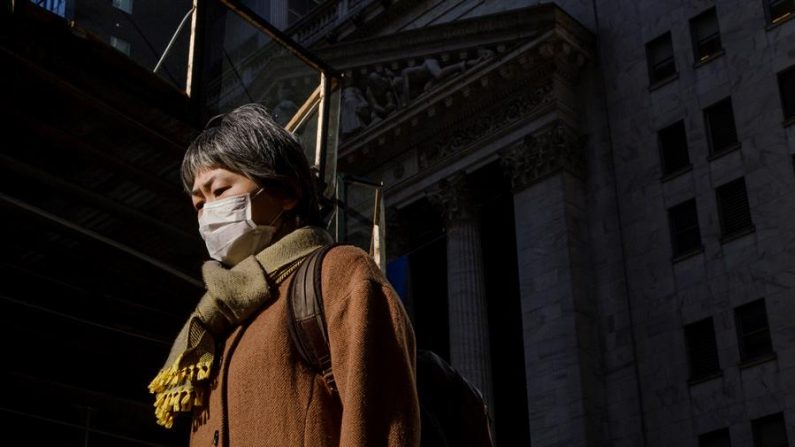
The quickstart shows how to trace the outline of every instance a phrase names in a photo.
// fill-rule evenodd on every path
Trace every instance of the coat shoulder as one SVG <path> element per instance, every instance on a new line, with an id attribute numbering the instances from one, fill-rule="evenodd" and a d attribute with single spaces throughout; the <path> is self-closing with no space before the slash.
<path id="1" fill-rule="evenodd" d="M 323 261 L 322 282 L 324 291 L 348 292 L 354 287 L 366 282 L 372 282 L 383 285 L 387 284 L 387 280 L 370 255 L 358 247 L 351 245 L 340 245 L 332 248 L 326 255 Z"/>
<path id="2" fill-rule="evenodd" d="M 363 250 L 353 245 L 339 245 L 332 248 L 327 254 L 324 260 L 324 273 L 327 271 L 332 274 L 336 273 L 341 274 L 345 271 L 347 276 L 352 277 L 362 275 L 375 279 L 382 277 L 380 270 L 371 256 Z"/>

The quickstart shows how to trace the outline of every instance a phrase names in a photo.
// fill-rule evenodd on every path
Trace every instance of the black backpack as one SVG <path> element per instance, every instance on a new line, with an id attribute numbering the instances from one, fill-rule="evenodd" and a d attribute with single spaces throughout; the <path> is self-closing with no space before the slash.
<path id="1" fill-rule="evenodd" d="M 421 423 L 421 447 L 427 447 L 490 447 L 494 446 L 489 413 L 481 393 L 441 357 L 430 351 L 419 350 L 417 354 L 417 375 L 416 379 L 420 403 Z M 293 343 L 302 359 L 314 370 L 323 377 L 330 390 L 337 392 L 332 370 L 327 331 L 323 310 L 321 287 L 321 271 L 323 257 L 335 244 L 317 250 L 306 258 L 297 269 L 288 293 L 288 324 Z"/>

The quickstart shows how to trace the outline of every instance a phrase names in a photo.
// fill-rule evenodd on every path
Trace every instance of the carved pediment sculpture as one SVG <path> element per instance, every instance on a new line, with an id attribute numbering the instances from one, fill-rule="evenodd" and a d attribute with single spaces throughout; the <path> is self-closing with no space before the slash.
<path id="1" fill-rule="evenodd" d="M 393 70 L 381 64 L 370 67 L 361 67 L 357 70 L 349 70 L 342 93 L 341 118 L 342 122 L 340 135 L 344 140 L 371 125 L 375 125 L 396 111 L 407 107 L 420 96 L 429 92 L 443 81 L 462 74 L 467 70 L 494 57 L 496 51 L 486 48 L 480 48 L 473 51 L 474 55 L 470 57 L 468 52 L 459 52 L 460 58 L 451 61 L 449 55 L 443 59 L 428 55 L 418 65 L 411 62 L 401 69 Z M 392 62 L 392 66 L 401 66 Z"/>

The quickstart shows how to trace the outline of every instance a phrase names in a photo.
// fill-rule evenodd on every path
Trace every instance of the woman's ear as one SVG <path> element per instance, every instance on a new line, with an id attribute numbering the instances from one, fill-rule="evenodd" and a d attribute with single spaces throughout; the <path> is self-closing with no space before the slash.
<path id="1" fill-rule="evenodd" d="M 300 201 L 302 197 L 303 193 L 301 189 L 297 180 L 291 178 L 287 180 L 287 193 L 281 198 L 282 204 L 282 208 L 286 211 L 292 210 L 297 206 Z"/>

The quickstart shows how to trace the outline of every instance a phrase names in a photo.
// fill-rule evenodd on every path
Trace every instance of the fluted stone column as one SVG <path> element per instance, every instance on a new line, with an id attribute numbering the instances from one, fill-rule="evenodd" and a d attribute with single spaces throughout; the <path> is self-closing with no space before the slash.
<path id="1" fill-rule="evenodd" d="M 482 392 L 490 409 L 494 409 L 493 401 L 490 346 L 483 260 L 477 207 L 473 200 L 463 175 L 459 174 L 440 182 L 438 189 L 430 195 L 431 201 L 439 206 L 445 218 L 447 238 L 447 275 L 451 364 Z"/>
<path id="2" fill-rule="evenodd" d="M 604 412 L 601 394 L 596 307 L 589 292 L 589 253 L 587 223 L 587 196 L 583 179 L 585 175 L 582 140 L 572 128 L 559 121 L 540 129 L 503 153 L 504 166 L 511 175 L 513 187 L 519 281 L 521 298 L 531 442 L 534 447 L 585 447 L 601 444 L 601 416 Z"/>

